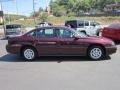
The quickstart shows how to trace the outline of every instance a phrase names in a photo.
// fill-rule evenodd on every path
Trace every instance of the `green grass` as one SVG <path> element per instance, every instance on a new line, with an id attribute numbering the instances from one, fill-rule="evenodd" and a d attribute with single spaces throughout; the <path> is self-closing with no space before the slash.
<path id="1" fill-rule="evenodd" d="M 120 16 L 110 17 L 112 16 L 106 17 L 54 17 L 50 16 L 52 17 L 48 17 L 48 22 L 50 22 L 54 24 L 55 25 L 64 25 L 64 22 L 67 20 L 78 20 L 76 19 L 81 20 L 94 20 L 98 22 L 100 22 L 98 23 L 105 25 L 103 24 L 107 25 L 105 24 L 110 24 L 116 22 L 120 22 Z M 34 20 L 35 19 L 27 19 L 22 21 L 20 20 L 12 22 L 13 23 L 20 23 L 28 27 L 34 26 L 35 25 Z M 40 21 L 36 19 L 36 23 L 40 22 Z"/>
<path id="2" fill-rule="evenodd" d="M 48 20 L 56 24 L 65 24 L 63 23 L 67 20 L 94 20 L 100 23 L 101 24 L 110 24 L 114 22 L 120 22 L 120 16 L 115 16 L 117 17 L 49 17 L 49 19 Z"/>

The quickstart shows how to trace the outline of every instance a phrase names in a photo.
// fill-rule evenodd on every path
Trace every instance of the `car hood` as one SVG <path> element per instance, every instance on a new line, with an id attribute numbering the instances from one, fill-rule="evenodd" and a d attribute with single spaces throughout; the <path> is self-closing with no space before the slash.
<path id="1" fill-rule="evenodd" d="M 104 37 L 96 36 L 92 36 L 94 37 L 87 37 L 83 38 L 90 42 L 104 42 L 102 43 L 107 42 L 111 42 L 109 43 L 114 42 L 112 40 Z"/>
<path id="2" fill-rule="evenodd" d="M 88 39 L 101 40 L 110 40 L 110 39 L 103 37 L 97 36 L 93 36 L 91 37 L 87 37 Z"/>

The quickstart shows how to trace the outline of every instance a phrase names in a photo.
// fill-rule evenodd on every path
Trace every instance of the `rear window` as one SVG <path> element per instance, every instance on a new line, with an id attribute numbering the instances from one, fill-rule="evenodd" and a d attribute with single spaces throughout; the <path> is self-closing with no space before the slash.
<path id="1" fill-rule="evenodd" d="M 108 27 L 113 28 L 120 28 L 120 24 L 112 24 Z"/>
<path id="2" fill-rule="evenodd" d="M 6 25 L 6 29 L 12 29 L 17 28 L 21 28 L 21 25 Z"/>

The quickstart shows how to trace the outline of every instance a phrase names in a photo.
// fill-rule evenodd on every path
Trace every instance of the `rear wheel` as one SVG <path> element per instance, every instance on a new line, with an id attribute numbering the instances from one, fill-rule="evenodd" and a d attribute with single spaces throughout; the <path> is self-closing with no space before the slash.
<path id="1" fill-rule="evenodd" d="M 104 49 L 100 46 L 93 46 L 89 48 L 88 53 L 89 58 L 93 59 L 94 60 L 98 60 L 102 59 L 105 53 Z"/>
<path id="2" fill-rule="evenodd" d="M 29 61 L 34 60 L 36 58 L 37 54 L 36 50 L 35 49 L 31 47 L 26 47 L 28 48 L 24 48 L 22 51 L 22 55 L 24 58 L 25 59 Z"/>

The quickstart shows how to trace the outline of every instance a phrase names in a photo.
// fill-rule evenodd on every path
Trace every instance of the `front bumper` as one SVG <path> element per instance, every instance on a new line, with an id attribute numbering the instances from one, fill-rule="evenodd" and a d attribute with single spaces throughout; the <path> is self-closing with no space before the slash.
<path id="1" fill-rule="evenodd" d="M 106 54 L 109 55 L 116 53 L 117 49 L 117 47 L 116 46 L 112 46 L 110 47 L 106 47 Z"/>

